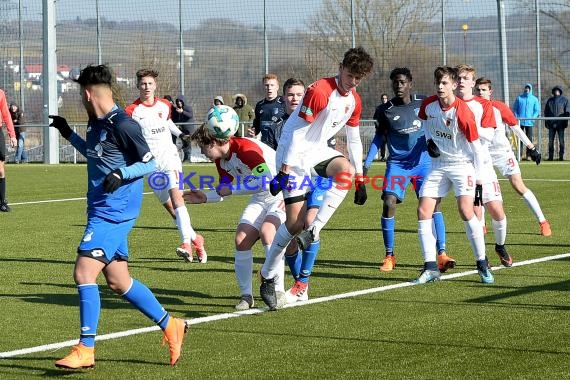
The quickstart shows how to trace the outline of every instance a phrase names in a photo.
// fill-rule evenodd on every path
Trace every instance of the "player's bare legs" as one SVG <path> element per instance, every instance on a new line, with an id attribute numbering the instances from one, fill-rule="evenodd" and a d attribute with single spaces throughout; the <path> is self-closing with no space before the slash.
<path id="1" fill-rule="evenodd" d="M 260 289 L 261 296 L 264 302 L 269 306 L 270 310 L 275 310 L 277 307 L 277 301 L 275 289 L 276 285 L 276 278 L 283 272 L 284 258 L 285 251 L 297 232 L 302 230 L 306 211 L 306 203 L 303 196 L 299 199 L 288 198 L 294 202 L 292 203 L 286 201 L 285 207 L 286 215 L 286 221 L 282 224 L 278 228 L 272 243 L 268 250 L 266 259 L 260 272 L 262 283 Z M 282 280 L 277 280 L 278 284 Z"/>
<path id="2" fill-rule="evenodd" d="M 349 188 L 338 188 L 339 184 L 335 181 L 341 177 L 343 181 L 352 181 L 355 174 L 355 170 L 350 161 L 343 157 L 334 157 L 328 164 L 326 168 L 326 176 L 332 178 L 332 186 L 325 194 L 322 205 L 319 209 L 312 223 L 301 233 L 297 237 L 297 242 L 301 249 L 306 249 L 312 242 L 320 239 L 319 236 L 322 229 L 330 219 L 336 210 L 340 205 L 348 193 Z"/>
<path id="3" fill-rule="evenodd" d="M 183 192 L 177 188 L 171 188 L 169 191 L 169 199 L 163 205 L 166 209 L 173 217 L 177 226 L 182 242 L 181 246 L 177 250 L 177 255 L 189 262 L 193 261 L 192 252 L 193 248 L 195 250 L 199 260 L 202 264 L 207 262 L 207 254 L 204 245 L 204 238 L 196 233 L 192 226 L 190 216 L 183 197 Z"/>

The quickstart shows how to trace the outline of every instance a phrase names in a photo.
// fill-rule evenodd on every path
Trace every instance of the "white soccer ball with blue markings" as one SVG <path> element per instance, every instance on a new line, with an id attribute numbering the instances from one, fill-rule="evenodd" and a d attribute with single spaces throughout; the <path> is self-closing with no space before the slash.
<path id="1" fill-rule="evenodd" d="M 239 118 L 234 109 L 226 105 L 220 105 L 212 107 L 208 112 L 206 119 L 207 126 L 209 130 L 216 138 L 223 139 L 227 139 L 234 135 L 237 131 L 239 126 Z"/>

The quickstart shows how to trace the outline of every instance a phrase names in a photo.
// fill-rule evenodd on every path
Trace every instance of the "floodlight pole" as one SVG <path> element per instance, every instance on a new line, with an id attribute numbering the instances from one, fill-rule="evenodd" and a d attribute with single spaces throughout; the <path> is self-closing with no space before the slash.
<path id="1" fill-rule="evenodd" d="M 180 93 L 183 97 L 185 94 L 185 59 L 184 48 L 183 35 L 182 12 L 182 0 L 179 0 L 179 61 L 180 69 L 179 73 L 180 77 Z"/>
<path id="2" fill-rule="evenodd" d="M 24 81 L 24 56 L 23 33 L 23 26 L 22 13 L 23 7 L 22 0 L 19 0 L 18 17 L 19 15 L 19 48 L 20 52 L 19 53 L 20 57 L 19 62 L 20 70 L 19 68 L 20 80 L 20 90 L 19 88 L 20 96 L 20 109 L 25 111 L 25 101 L 24 88 L 25 90 Z"/>

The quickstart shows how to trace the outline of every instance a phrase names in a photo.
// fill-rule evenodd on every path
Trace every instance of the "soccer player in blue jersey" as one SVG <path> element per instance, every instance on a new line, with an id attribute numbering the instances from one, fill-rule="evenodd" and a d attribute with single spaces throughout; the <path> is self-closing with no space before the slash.
<path id="1" fill-rule="evenodd" d="M 386 103 L 379 104 L 373 117 L 377 125 L 377 130 L 364 164 L 364 170 L 367 172 L 383 141 L 387 141 L 389 153 L 382 192 L 383 208 L 381 220 L 382 234 L 386 251 L 386 255 L 380 268 L 384 272 L 392 271 L 396 265 L 396 259 L 394 251 L 395 214 L 396 206 L 404 200 L 406 188 L 411 182 L 417 195 L 431 164 L 427 149 L 424 133 L 421 128 L 421 122 L 417 117 L 422 98 L 411 93 L 413 80 L 411 71 L 407 68 L 395 68 L 390 75 L 393 91 L 396 96 Z M 443 272 L 455 266 L 455 260 L 446 254 L 445 225 L 443 215 L 438 207 L 433 217 L 437 237 L 438 267 Z"/>
<path id="2" fill-rule="evenodd" d="M 182 344 L 187 325 L 183 319 L 171 317 L 158 301 L 148 287 L 131 277 L 128 267 L 129 252 L 127 238 L 139 214 L 142 202 L 143 176 L 154 171 L 155 161 L 137 123 L 115 104 L 112 91 L 114 79 L 109 68 L 103 65 L 85 67 L 76 81 L 80 85 L 83 104 L 89 116 L 87 131 L 85 140 L 71 130 L 65 118 L 49 115 L 53 119 L 52 126 L 80 152 L 87 158 L 88 183 L 87 200 L 87 225 L 77 251 L 74 273 L 74 280 L 78 287 L 80 316 L 80 342 L 73 347 L 70 354 L 55 363 L 56 367 L 72 369 L 93 367 L 95 363 L 94 346 L 101 306 L 97 278 L 102 271 L 109 287 L 124 298 L 159 326 L 164 331 L 164 340 L 169 343 L 171 365 L 175 365 L 180 356 Z"/>

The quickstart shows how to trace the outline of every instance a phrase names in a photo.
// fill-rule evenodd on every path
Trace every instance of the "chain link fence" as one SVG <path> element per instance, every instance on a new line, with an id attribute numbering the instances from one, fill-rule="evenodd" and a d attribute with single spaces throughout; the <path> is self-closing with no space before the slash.
<path id="1" fill-rule="evenodd" d="M 159 96 L 184 94 L 194 110 L 197 124 L 202 120 L 214 97 L 220 95 L 229 106 L 235 93 L 246 94 L 252 106 L 264 96 L 261 78 L 267 72 L 277 73 L 283 83 L 288 77 L 298 77 L 308 84 L 321 77 L 336 74 L 343 52 L 355 45 L 365 47 L 376 59 L 374 73 L 361 84 L 359 91 L 363 100 L 363 119 L 371 119 L 382 93 L 390 93 L 389 72 L 395 67 L 409 67 L 414 75 L 414 91 L 423 94 L 433 94 L 433 70 L 439 65 L 471 64 L 476 67 L 478 75 L 493 79 L 496 98 L 511 104 L 527 83 L 532 83 L 543 108 L 553 86 L 570 87 L 570 3 L 553 0 L 465 0 L 461 1 L 389 0 L 275 0 L 228 2 L 212 2 L 201 0 L 122 0 L 57 0 L 55 4 L 56 18 L 57 93 L 49 95 L 58 99 L 58 113 L 77 125 L 85 124 L 86 118 L 77 87 L 72 80 L 87 64 L 107 63 L 112 67 L 118 80 L 117 102 L 123 107 L 136 99 L 135 72 L 144 66 L 159 70 Z M 28 124 L 39 125 L 44 122 L 43 76 L 43 43 L 42 4 L 53 0 L 0 0 L 0 84 L 7 93 L 9 101 L 21 104 Z M 42 127 L 28 129 L 28 147 L 34 160 L 41 160 Z M 536 140 L 544 151 L 546 130 L 540 121 L 535 127 Z M 61 140 L 62 162 L 67 162 L 69 154 Z M 500 8 L 503 12 L 504 23 L 500 24 Z M 500 25 L 505 33 L 504 45 Z"/>

